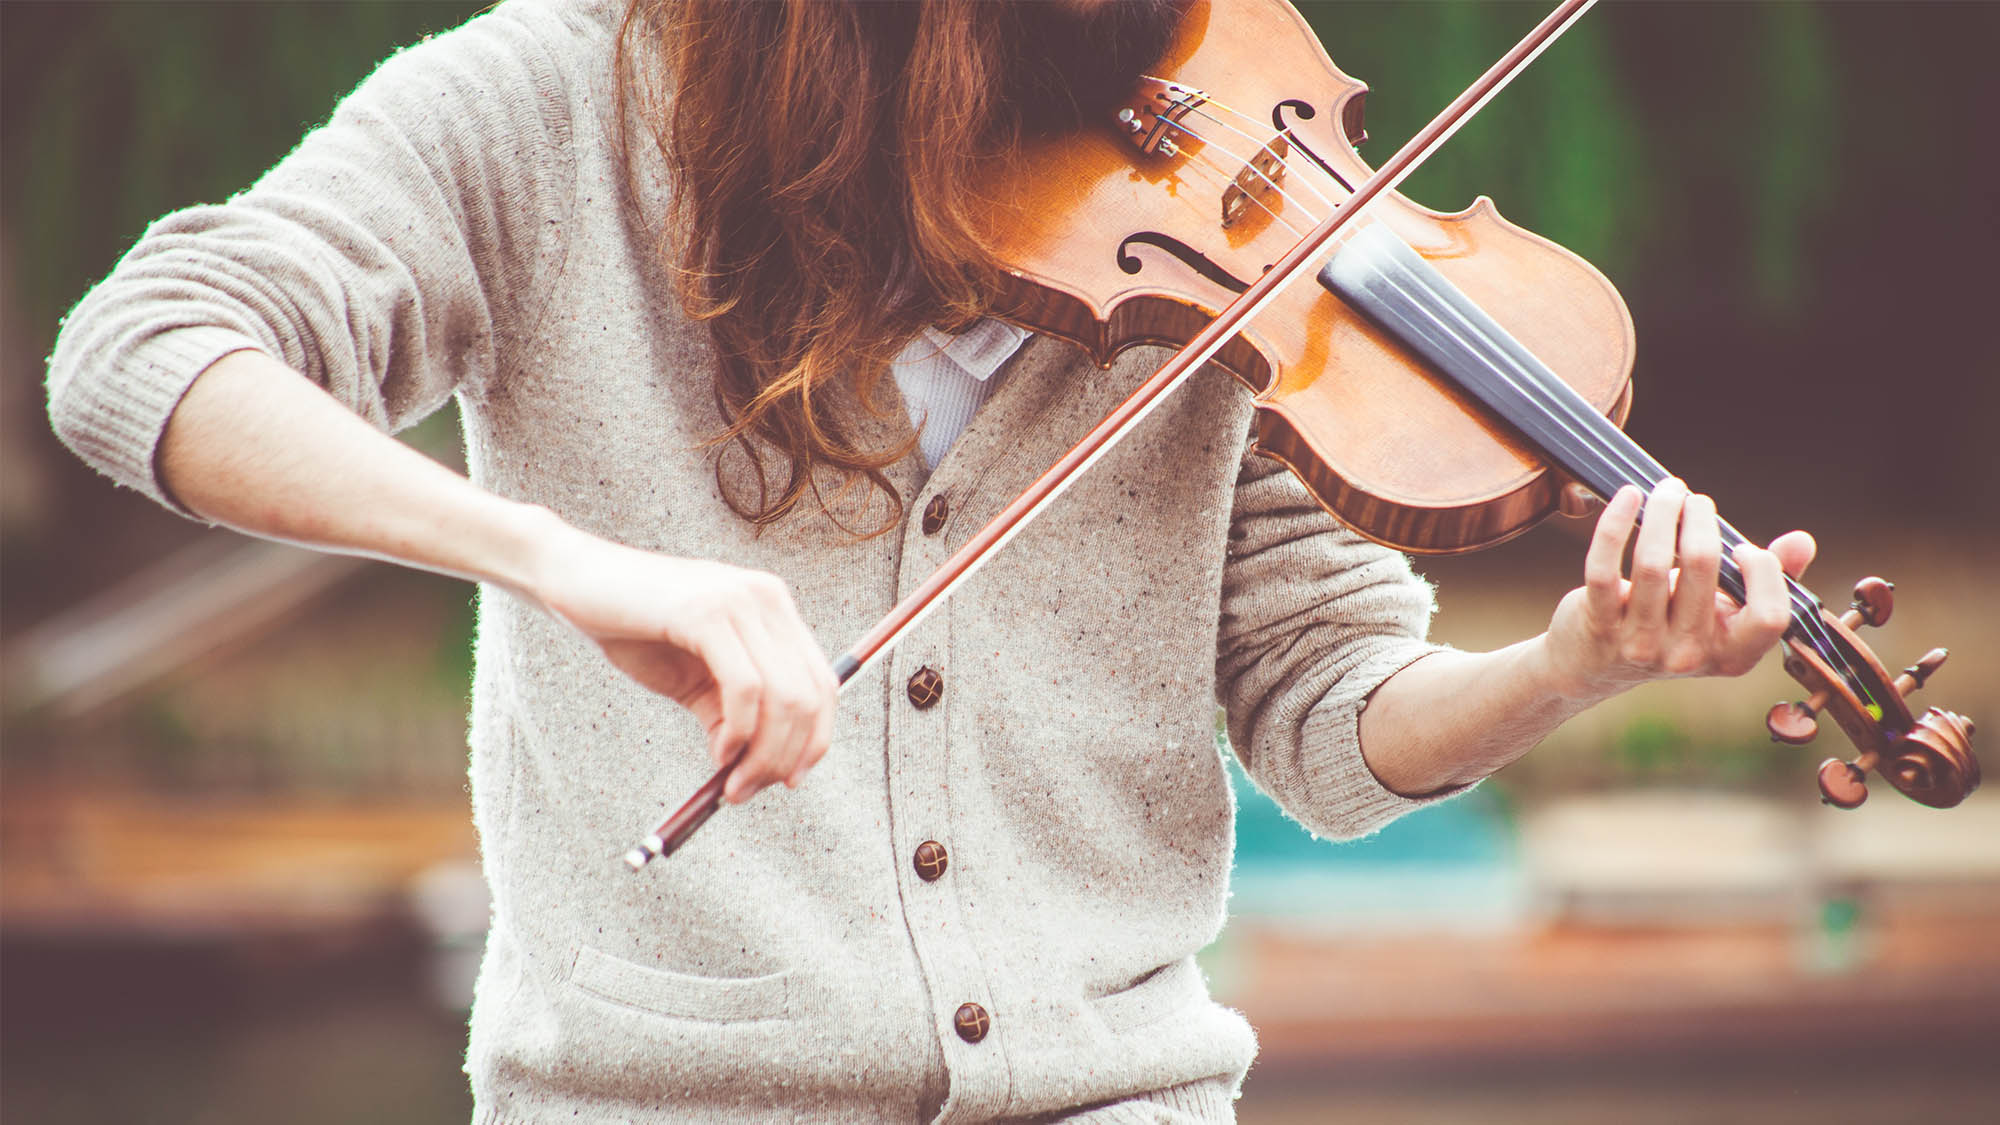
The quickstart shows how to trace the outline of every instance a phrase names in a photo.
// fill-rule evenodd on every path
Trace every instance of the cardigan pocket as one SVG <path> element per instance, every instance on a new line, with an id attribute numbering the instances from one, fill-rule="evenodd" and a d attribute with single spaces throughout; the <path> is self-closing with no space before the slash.
<path id="1" fill-rule="evenodd" d="M 579 946 L 569 982 L 574 988 L 600 1000 L 653 1015 L 715 1023 L 788 1019 L 791 1014 L 795 975 L 791 970 L 745 978 L 707 977 L 652 968 L 614 957 L 587 946 Z"/>
<path id="2" fill-rule="evenodd" d="M 1145 975 L 1127 988 L 1090 1001 L 1091 1007 L 1113 1033 L 1120 1033 L 1145 1027 L 1208 1001 L 1206 988 L 1192 957 L 1160 967 Z"/>

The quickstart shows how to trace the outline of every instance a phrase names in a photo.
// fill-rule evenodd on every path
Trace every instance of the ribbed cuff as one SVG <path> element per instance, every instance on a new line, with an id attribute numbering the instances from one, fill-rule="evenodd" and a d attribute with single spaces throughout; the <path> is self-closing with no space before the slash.
<path id="1" fill-rule="evenodd" d="M 1383 785 L 1366 763 L 1361 750 L 1359 723 L 1368 697 L 1390 677 L 1422 657 L 1445 650 L 1445 646 L 1408 639 L 1384 648 L 1347 672 L 1301 724 L 1302 768 L 1316 804 L 1328 813 L 1336 838 L 1348 839 L 1368 835 L 1409 812 L 1467 791 L 1472 786 L 1460 786 L 1415 798 L 1401 795 Z"/>
<path id="2" fill-rule="evenodd" d="M 126 351 L 121 369 L 104 378 L 78 379 L 57 404 L 57 430 L 67 436 L 78 454 L 117 481 L 190 518 L 199 518 L 172 498 L 158 478 L 155 456 L 167 422 L 194 380 L 217 360 L 234 351 L 263 348 L 254 338 L 232 329 L 213 326 L 194 326 L 171 329 L 150 337 Z"/>
<path id="3" fill-rule="evenodd" d="M 1054 1118 L 1066 1125 L 1224 1125 L 1235 1121 L 1236 1084 L 1227 1077 L 1218 1076 L 1155 1091 L 1072 1115 Z"/>

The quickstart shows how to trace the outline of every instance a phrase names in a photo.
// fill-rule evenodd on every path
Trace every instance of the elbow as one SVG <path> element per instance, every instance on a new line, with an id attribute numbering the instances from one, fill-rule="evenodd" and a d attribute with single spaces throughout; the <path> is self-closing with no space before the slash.
<path id="1" fill-rule="evenodd" d="M 45 382 L 45 410 L 51 430 L 66 447 L 94 468 L 103 469 L 94 456 L 98 445 L 95 428 L 89 423 L 92 374 L 80 341 L 89 334 L 91 326 L 81 307 L 64 320 L 51 353 L 46 357 Z"/>
<path id="2" fill-rule="evenodd" d="M 224 353 L 258 345 L 254 340 L 222 327 L 174 327 L 161 332 L 142 318 L 122 321 L 91 308 L 88 298 L 64 323 L 47 364 L 46 411 L 52 431 L 78 458 L 118 484 L 135 489 L 179 514 L 189 514 L 168 495 L 157 476 L 155 458 L 166 424 L 195 378 Z"/>

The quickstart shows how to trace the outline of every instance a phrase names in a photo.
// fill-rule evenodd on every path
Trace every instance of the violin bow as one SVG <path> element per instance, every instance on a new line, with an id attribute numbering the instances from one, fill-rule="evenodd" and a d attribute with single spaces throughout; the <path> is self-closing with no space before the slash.
<path id="1" fill-rule="evenodd" d="M 1394 189 L 1597 1 L 1565 0 L 1457 97 L 1263 275 L 1236 297 L 1201 331 L 956 552 L 831 665 L 838 684 L 842 688 L 883 655 L 945 600 L 993 554 L 1059 497 L 1071 482 L 1091 467 L 1292 283 L 1315 272 L 1321 252 L 1380 196 Z M 741 754 L 719 769 L 657 828 L 624 856 L 635 873 L 654 859 L 675 852 L 719 809 L 724 788 Z"/>

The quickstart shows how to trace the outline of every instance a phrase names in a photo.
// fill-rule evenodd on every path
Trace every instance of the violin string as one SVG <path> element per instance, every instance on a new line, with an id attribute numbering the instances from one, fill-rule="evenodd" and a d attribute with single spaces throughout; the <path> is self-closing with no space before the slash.
<path id="1" fill-rule="evenodd" d="M 1259 198 L 1246 193 L 1246 198 L 1276 221 L 1285 227 L 1287 231 L 1299 238 L 1304 238 L 1310 229 L 1303 231 Z M 1226 186 L 1232 183 L 1225 168 L 1211 159 L 1203 157 L 1194 157 L 1189 166 L 1205 174 L 1220 178 Z"/>
<path id="2" fill-rule="evenodd" d="M 1588 410 L 1589 420 L 1580 422 L 1567 396 L 1551 393 L 1536 373 L 1529 373 L 1535 388 L 1523 388 L 1503 373 L 1510 387 L 1547 410 L 1573 449 L 1597 453 L 1610 478 L 1649 490 L 1659 482 L 1652 477 L 1666 473 L 1648 457 L 1642 462 L 1623 446 L 1629 444 L 1629 437 L 1621 442 L 1590 431 L 1609 428 L 1623 438 L 1623 433 L 1593 410 Z M 1802 640 L 1865 697 L 1871 696 L 1859 675 L 1820 622 L 1817 601 L 1792 578 L 1786 575 L 1790 620 L 1797 626 Z M 1256 137 L 1202 108 L 1210 104 L 1253 123 L 1256 119 L 1204 94 L 1202 104 L 1188 106 L 1192 111 L 1255 143 Z M 1309 208 L 1248 160 L 1243 164 L 1315 223 L 1319 221 Z M 1233 160 L 1240 159 L 1228 146 L 1209 140 L 1184 123 L 1161 116 L 1158 120 L 1203 143 L 1204 148 L 1213 143 Z M 1334 203 L 1284 157 L 1277 157 L 1279 167 L 1327 203 Z M 1741 585 L 1744 577 L 1727 554 L 1721 561 L 1721 571 Z M 1723 523 L 1725 547 L 1748 540 L 1727 523 Z M 1297 229 L 1254 195 L 1245 193 L 1248 198 L 1291 230 Z M 1276 135 L 1287 136 L 1291 129 L 1283 127 Z M 1226 177 L 1226 169 L 1215 170 Z"/>
<path id="3" fill-rule="evenodd" d="M 1811 647 L 1831 664 L 1839 666 L 1850 682 L 1860 689 L 1861 678 L 1823 629 L 1816 600 L 1790 577 L 1786 575 L 1790 607 L 1789 616 Z M 1196 113 L 1254 141 L 1255 137 L 1208 112 L 1204 107 L 1211 105 L 1261 127 L 1263 122 L 1203 92 L 1201 104 L 1189 104 L 1190 111 Z M 1632 462 L 1630 458 L 1619 456 L 1612 468 L 1621 472 L 1625 481 L 1648 488 L 1655 483 L 1645 465 Z M 1547 388 L 1542 387 L 1543 395 L 1530 395 L 1530 401 L 1541 403 L 1561 402 L 1563 396 L 1551 395 Z M 1581 440 L 1573 417 L 1562 424 L 1567 436 L 1573 443 Z M 1588 413 L 1592 422 L 1611 429 L 1622 437 L 1622 433 L 1591 409 Z M 1310 175 L 1295 177 L 1323 200 L 1328 198 L 1315 188 Z M 1742 535 L 1724 523 L 1724 531 L 1737 542 L 1746 541 Z M 1280 157 L 1280 165 L 1288 172 L 1295 172 L 1294 165 Z M 1278 129 L 1277 136 L 1290 136 L 1289 126 Z M 1734 571 L 1733 560 L 1724 559 L 1725 570 Z M 1341 189 L 1351 191 L 1335 177 L 1330 177 Z M 1618 449 L 1618 442 L 1604 442 L 1606 448 Z M 1313 171 L 1326 174 L 1314 164 Z M 1586 423 L 1585 432 L 1593 427 Z M 1659 468 L 1655 462 L 1650 468 Z"/>
<path id="4" fill-rule="evenodd" d="M 1200 112 L 1213 119 L 1214 115 L 1205 112 L 1204 106 L 1213 105 L 1257 128 L 1264 128 L 1265 122 L 1203 92 L 1203 102 L 1190 108 L 1195 112 Z M 1311 160 L 1308 165 L 1312 171 L 1327 178 L 1333 186 L 1348 196 L 1353 195 L 1354 187 L 1315 161 Z M 1275 126 L 1277 130 L 1275 135 L 1289 138 L 1293 144 L 1301 144 L 1293 133 L 1291 126 Z M 1321 195 L 1330 204 L 1336 202 Z"/>
<path id="5" fill-rule="evenodd" d="M 1666 472 L 1626 435 L 1585 403 L 1579 409 L 1580 397 L 1551 390 L 1540 373 L 1528 368 L 1522 373 L 1533 387 L 1526 387 L 1500 364 L 1493 368 L 1509 389 L 1542 409 L 1547 417 L 1559 428 L 1571 449 L 1549 451 L 1570 456 L 1583 463 L 1594 459 L 1610 480 L 1635 484 L 1649 491 Z M 1863 696 L 1872 697 L 1859 674 L 1820 621 L 1817 602 L 1788 574 L 1785 579 L 1790 620 L 1799 627 L 1801 638 Z M 1396 289 L 1417 308 L 1427 304 L 1398 278 L 1378 269 L 1377 278 Z M 1732 559 L 1724 555 L 1721 569 L 1741 581 L 1742 575 Z M 1742 535 L 1724 523 L 1725 545 L 1746 541 Z M 1439 329 L 1450 330 L 1440 321 Z"/>
<path id="6" fill-rule="evenodd" d="M 1524 372 L 1534 386 L 1523 393 L 1558 422 L 1572 445 L 1603 454 L 1621 483 L 1631 483 L 1649 491 L 1667 472 L 1614 424 L 1581 400 L 1565 385 L 1551 388 L 1544 373 L 1530 369 Z M 1872 695 L 1863 685 L 1861 675 L 1848 660 L 1836 639 L 1826 631 L 1820 619 L 1818 602 L 1788 574 L 1785 578 L 1790 618 L 1809 645 L 1830 665 L 1836 666 L 1862 695 Z M 1749 541 L 1725 521 L 1721 526 L 1725 548 Z M 1721 568 L 1740 583 L 1743 577 L 1732 559 L 1725 556 Z M 1511 377 L 1502 372 L 1510 387 L 1521 390 Z"/>
<path id="7" fill-rule="evenodd" d="M 1270 142 L 1259 142 L 1256 136 L 1223 118 L 1207 111 L 1203 105 L 1195 105 L 1191 111 L 1242 137 L 1254 145 L 1261 144 L 1265 150 L 1269 150 Z M 1337 202 L 1319 190 L 1309 177 L 1298 175 L 1286 157 L 1273 152 L 1281 168 L 1317 196 L 1321 203 L 1330 210 L 1337 206 Z M 1274 141 L 1287 135 L 1290 130 L 1282 130 L 1272 136 Z M 1226 110 L 1229 108 L 1216 101 L 1215 104 Z"/>
<path id="8" fill-rule="evenodd" d="M 1259 142 L 1256 136 L 1205 110 L 1203 106 L 1210 103 L 1254 123 L 1255 119 L 1201 93 L 1202 103 L 1183 102 L 1187 109 L 1232 131 L 1254 144 L 1268 148 L 1268 142 Z M 1338 202 L 1319 190 L 1310 176 L 1299 174 L 1298 168 L 1285 157 L 1273 152 L 1283 173 L 1302 183 L 1330 210 L 1338 206 Z M 1278 180 L 1274 180 L 1246 160 L 1245 167 L 1255 173 L 1290 202 L 1309 215 L 1316 226 L 1320 220 L 1313 212 L 1285 191 Z M 1178 129 L 1199 140 L 1203 140 L 1201 135 L 1180 121 L 1156 113 L 1155 119 L 1163 125 Z M 1142 77 L 1165 84 L 1177 91 L 1196 92 L 1178 84 L 1149 75 Z M 1204 144 L 1215 144 L 1233 159 L 1240 159 L 1234 151 L 1218 142 L 1204 140 Z M 1290 136 L 1288 127 L 1273 135 L 1273 139 Z M 1314 164 L 1302 166 L 1324 175 Z M 1339 184 L 1340 188 L 1352 194 L 1345 184 Z M 1330 178 L 1332 183 L 1338 184 L 1337 178 Z"/>
<path id="9" fill-rule="evenodd" d="M 1209 140 L 1181 122 L 1160 118 L 1161 123 L 1179 130 L 1202 145 L 1202 153 L 1195 160 L 1222 177 L 1226 185 L 1235 186 L 1235 180 L 1224 166 L 1218 164 L 1207 156 L 1207 149 L 1212 145 L 1234 161 L 1238 159 L 1237 154 L 1225 145 Z M 1300 210 L 1311 225 L 1317 226 L 1322 219 L 1289 193 L 1277 182 L 1249 162 L 1244 162 L 1244 169 L 1254 173 L 1281 196 L 1284 200 Z M 1302 239 L 1308 231 L 1302 231 L 1266 204 L 1258 195 L 1245 191 L 1244 196 Z"/>
<path id="10" fill-rule="evenodd" d="M 1176 81 L 1153 75 L 1142 75 L 1141 79 L 1161 83 L 1177 94 L 1191 94 L 1201 99 L 1197 101 L 1179 101 L 1190 113 L 1196 113 L 1228 128 L 1255 144 L 1261 144 L 1254 135 L 1209 112 L 1206 107 L 1212 105 L 1259 128 L 1263 127 L 1263 122 L 1253 116 L 1231 106 L 1205 91 L 1186 86 Z M 1338 205 L 1336 201 L 1314 188 L 1322 203 L 1330 207 Z M 1330 180 L 1342 190 L 1352 194 L 1353 188 L 1332 175 Z M 1273 138 L 1291 136 L 1291 129 L 1287 126 L 1278 128 Z M 1171 123 L 1168 118 L 1155 114 L 1158 120 Z"/>

